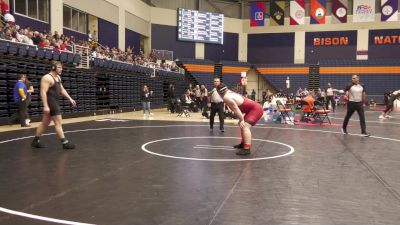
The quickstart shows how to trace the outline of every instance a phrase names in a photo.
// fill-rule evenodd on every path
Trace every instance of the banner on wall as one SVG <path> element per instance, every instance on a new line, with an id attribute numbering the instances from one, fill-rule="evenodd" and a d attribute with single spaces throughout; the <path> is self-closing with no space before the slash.
<path id="1" fill-rule="evenodd" d="M 265 3 L 263 2 L 253 2 L 252 4 L 251 2 L 250 19 L 250 25 L 251 27 L 256 26 L 264 26 L 264 15 L 266 8 Z"/>
<path id="2" fill-rule="evenodd" d="M 375 21 L 375 0 L 354 0 L 353 9 L 353 22 L 371 22 Z"/>
<path id="3" fill-rule="evenodd" d="M 332 11 L 331 22 L 332 24 L 343 23 L 347 23 L 347 14 L 348 4 L 348 0 L 332 0 Z"/>
<path id="4" fill-rule="evenodd" d="M 397 21 L 398 19 L 398 0 L 382 0 L 381 3 L 381 21 Z"/>
<path id="5" fill-rule="evenodd" d="M 310 19 L 310 24 L 325 24 L 326 10 L 326 0 L 311 0 Z"/>
<path id="6" fill-rule="evenodd" d="M 283 26 L 284 24 L 284 18 L 285 6 L 285 2 L 283 1 L 272 1 L 270 5 L 270 25 L 273 26 Z"/>
<path id="7" fill-rule="evenodd" d="M 305 23 L 305 0 L 297 0 L 293 1 L 290 1 L 290 25 L 301 25 Z"/>

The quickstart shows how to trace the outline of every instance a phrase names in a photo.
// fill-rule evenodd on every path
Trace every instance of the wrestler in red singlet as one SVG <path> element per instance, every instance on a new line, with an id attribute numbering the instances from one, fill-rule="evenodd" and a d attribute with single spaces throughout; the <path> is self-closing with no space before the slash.
<path id="1" fill-rule="evenodd" d="M 233 146 L 240 149 L 235 153 L 238 155 L 246 155 L 250 154 L 251 142 L 251 133 L 250 128 L 256 124 L 263 114 L 263 109 L 261 105 L 249 99 L 242 96 L 237 93 L 230 91 L 224 84 L 220 84 L 217 89 L 224 101 L 234 113 L 239 120 L 239 125 L 241 132 L 242 140 L 240 144 Z"/>

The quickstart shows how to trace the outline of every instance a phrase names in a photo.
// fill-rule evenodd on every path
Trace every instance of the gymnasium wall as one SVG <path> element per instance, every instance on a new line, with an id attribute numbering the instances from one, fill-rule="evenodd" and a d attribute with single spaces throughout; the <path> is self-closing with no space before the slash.
<path id="1" fill-rule="evenodd" d="M 385 29 L 383 30 L 369 30 L 369 40 L 368 59 L 400 59 L 400 29 L 396 29 L 390 30 Z"/>
<path id="2" fill-rule="evenodd" d="M 248 34 L 247 53 L 247 59 L 249 63 L 260 64 L 293 63 L 294 55 L 294 33 L 275 33 L 271 34 Z"/>
<path id="3" fill-rule="evenodd" d="M 356 60 L 357 38 L 357 31 L 334 31 L 330 32 L 306 32 L 305 57 L 305 62 L 309 64 L 317 64 L 321 61 L 326 60 L 338 59 L 351 61 Z"/>
<path id="4" fill-rule="evenodd" d="M 224 32 L 223 43 L 223 45 L 215 44 L 207 44 L 209 43 L 204 44 L 205 56 L 206 59 L 209 59 L 215 61 L 213 62 L 218 62 L 224 60 L 233 61 L 237 61 L 238 59 L 238 47 L 239 41 L 238 43 L 239 34 L 235 33 Z"/>
<path id="5" fill-rule="evenodd" d="M 98 40 L 100 44 L 109 46 L 110 48 L 114 47 L 118 48 L 118 25 L 99 18 L 98 21 Z"/>
<path id="6" fill-rule="evenodd" d="M 151 43 L 152 49 L 170 50 L 174 52 L 174 58 L 195 58 L 195 42 L 186 42 L 177 40 L 177 26 L 171 26 L 155 24 L 151 24 L 151 30 L 152 36 Z"/>

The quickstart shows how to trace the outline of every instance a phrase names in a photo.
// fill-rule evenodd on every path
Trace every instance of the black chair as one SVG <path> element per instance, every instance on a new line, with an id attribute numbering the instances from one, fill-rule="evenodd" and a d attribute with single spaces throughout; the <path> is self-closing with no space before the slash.
<path id="1" fill-rule="evenodd" d="M 185 116 L 186 117 L 190 117 L 189 111 L 190 107 L 190 105 L 186 104 L 181 101 L 181 99 L 177 98 L 176 101 L 176 108 L 175 108 L 178 113 L 177 117 L 181 117 Z"/>
<path id="2" fill-rule="evenodd" d="M 279 100 L 276 101 L 277 109 L 280 113 L 280 116 L 283 121 L 287 121 L 286 118 L 290 121 L 290 122 L 292 125 L 294 121 L 291 120 L 289 113 L 293 112 L 292 111 L 290 108 L 286 108 L 284 104 Z"/>
<path id="3" fill-rule="evenodd" d="M 324 104 L 322 102 L 318 101 L 314 101 L 314 106 L 315 106 L 313 110 L 313 116 L 315 120 L 315 121 L 319 121 L 321 125 L 326 119 L 327 119 L 330 125 L 331 123 L 331 122 L 328 115 L 331 111 L 331 110 L 325 108 Z"/>

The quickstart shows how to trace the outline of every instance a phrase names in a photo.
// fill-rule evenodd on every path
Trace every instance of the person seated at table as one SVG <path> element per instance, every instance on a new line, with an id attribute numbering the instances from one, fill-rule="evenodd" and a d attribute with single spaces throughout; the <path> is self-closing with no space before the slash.
<path id="1" fill-rule="evenodd" d="M 307 96 L 303 98 L 302 112 L 304 113 L 303 118 L 305 118 L 312 119 L 310 118 L 309 118 L 311 114 L 313 109 L 316 106 L 314 105 L 315 99 L 315 92 L 312 90 L 310 90 Z"/>

